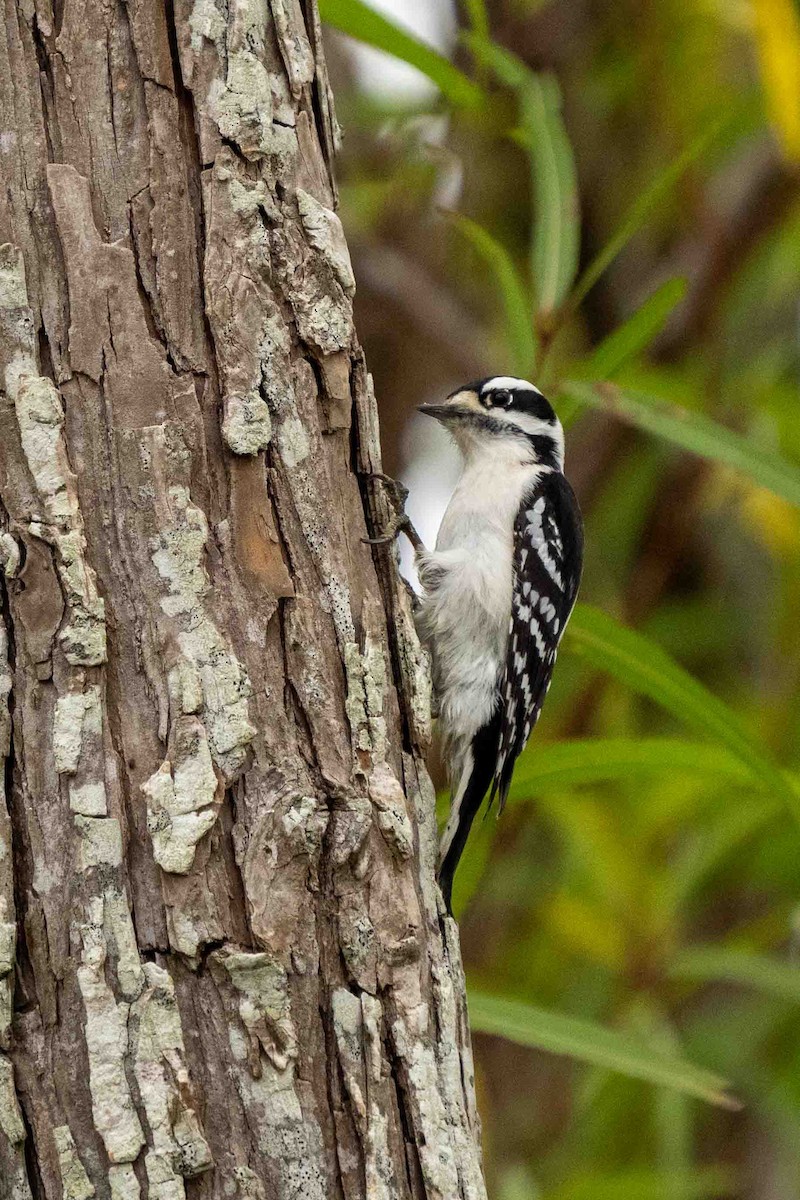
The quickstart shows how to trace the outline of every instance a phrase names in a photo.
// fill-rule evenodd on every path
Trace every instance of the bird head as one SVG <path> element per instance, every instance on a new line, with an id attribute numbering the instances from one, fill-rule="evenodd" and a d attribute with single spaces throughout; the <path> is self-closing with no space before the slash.
<path id="1" fill-rule="evenodd" d="M 467 458 L 503 451 L 519 454 L 521 458 L 559 469 L 563 467 L 564 444 L 562 427 L 550 403 L 534 385 L 525 380 L 507 376 L 496 376 L 466 385 L 452 392 L 442 404 L 423 404 L 418 410 L 440 421 L 448 430 Z"/>

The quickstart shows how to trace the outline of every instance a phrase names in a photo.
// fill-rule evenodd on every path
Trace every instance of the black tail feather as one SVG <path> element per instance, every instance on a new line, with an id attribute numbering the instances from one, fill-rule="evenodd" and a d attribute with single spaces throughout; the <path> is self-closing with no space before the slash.
<path id="1" fill-rule="evenodd" d="M 473 759 L 472 774 L 461 802 L 459 822 L 450 845 L 439 867 L 438 879 L 448 914 L 452 916 L 452 890 L 455 873 L 467 842 L 471 826 L 489 788 L 494 774 L 499 736 L 499 721 L 496 717 L 474 737 L 471 747 Z"/>

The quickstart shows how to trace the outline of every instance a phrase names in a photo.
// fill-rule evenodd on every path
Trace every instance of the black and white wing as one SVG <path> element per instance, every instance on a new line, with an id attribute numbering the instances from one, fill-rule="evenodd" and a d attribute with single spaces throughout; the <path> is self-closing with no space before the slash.
<path id="1" fill-rule="evenodd" d="M 583 553 L 583 529 L 581 515 L 572 489 L 561 471 L 546 474 L 523 499 L 514 525 L 514 573 L 512 610 L 505 666 L 500 680 L 498 706 L 500 727 L 498 753 L 490 800 L 499 793 L 501 811 L 505 804 L 515 764 L 539 716 L 549 686 L 558 646 L 575 602 L 581 576 Z"/>

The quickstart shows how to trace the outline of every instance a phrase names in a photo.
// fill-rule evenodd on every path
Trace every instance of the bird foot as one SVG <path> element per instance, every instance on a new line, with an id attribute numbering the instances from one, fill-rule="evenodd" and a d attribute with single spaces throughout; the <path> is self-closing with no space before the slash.
<path id="1" fill-rule="evenodd" d="M 380 481 L 386 489 L 387 500 L 392 510 L 392 516 L 386 532 L 374 538 L 362 538 L 363 543 L 374 546 L 384 546 L 392 544 L 401 533 L 407 537 L 416 553 L 424 550 L 424 546 L 405 510 L 405 504 L 409 494 L 406 486 L 386 474 L 375 472 L 369 478 Z"/>

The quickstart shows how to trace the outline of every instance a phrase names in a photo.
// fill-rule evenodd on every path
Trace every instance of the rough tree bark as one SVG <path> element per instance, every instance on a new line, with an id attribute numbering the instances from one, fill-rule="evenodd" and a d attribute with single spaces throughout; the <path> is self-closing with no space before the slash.
<path id="1" fill-rule="evenodd" d="M 434 800 L 424 761 L 430 717 L 426 666 L 391 559 L 360 540 L 386 521 L 374 395 L 352 324 L 353 279 L 330 169 L 337 136 L 314 0 L 158 0 L 6 0 L 0 44 L 0 684 L 0 1016 L 0 1197 L 18 1199 L 245 1197 L 255 1200 L 484 1197 L 458 941 L 434 886 Z"/>

